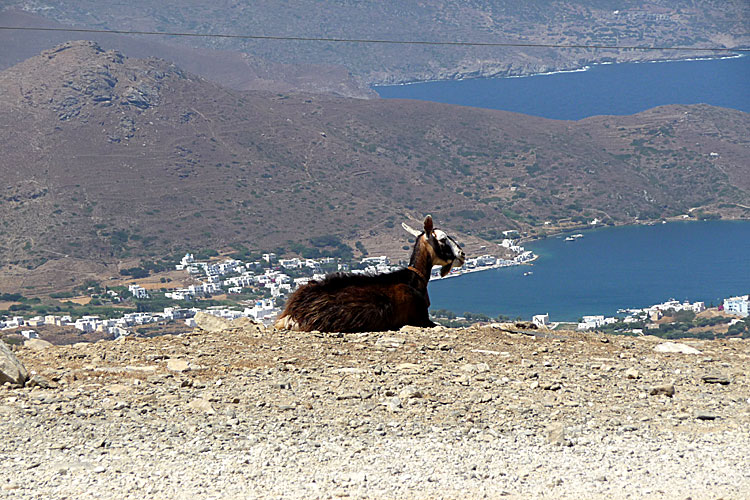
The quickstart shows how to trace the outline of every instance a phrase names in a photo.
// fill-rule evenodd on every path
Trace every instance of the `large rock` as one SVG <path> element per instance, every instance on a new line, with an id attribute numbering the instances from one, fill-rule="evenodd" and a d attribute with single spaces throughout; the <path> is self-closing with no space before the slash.
<path id="1" fill-rule="evenodd" d="M 212 333 L 218 333 L 231 328 L 231 323 L 229 320 L 206 313 L 202 312 L 197 312 L 195 316 L 196 325 L 202 330 Z"/>
<path id="2" fill-rule="evenodd" d="M 28 378 L 28 374 L 25 368 L 6 343 L 0 340 L 0 384 L 7 382 L 19 385 L 23 385 Z"/>
<path id="3" fill-rule="evenodd" d="M 655 351 L 665 353 L 671 353 L 694 354 L 702 354 L 699 350 L 684 344 L 680 343 L 667 342 L 657 345 L 654 349 Z"/>
<path id="4" fill-rule="evenodd" d="M 211 333 L 216 333 L 232 329 L 240 329 L 244 330 L 257 329 L 262 329 L 263 325 L 247 317 L 241 317 L 231 321 L 226 319 L 202 312 L 198 312 L 195 316 L 196 325 L 202 330 Z"/>
<path id="5" fill-rule="evenodd" d="M 33 350 L 40 351 L 54 346 L 54 344 L 44 340 L 37 338 L 33 338 L 35 339 L 30 339 L 25 341 L 23 346 Z"/>

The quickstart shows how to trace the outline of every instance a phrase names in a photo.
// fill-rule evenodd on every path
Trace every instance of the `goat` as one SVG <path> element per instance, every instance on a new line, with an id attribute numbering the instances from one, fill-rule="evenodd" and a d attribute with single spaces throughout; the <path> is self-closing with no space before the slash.
<path id="1" fill-rule="evenodd" d="M 289 298 L 283 311 L 275 323 L 275 328 L 304 331 L 351 332 L 396 330 L 406 325 L 425 327 L 436 326 L 429 318 L 428 308 L 430 304 L 427 290 L 427 286 L 433 265 L 441 265 L 441 275 L 445 276 L 455 264 L 458 268 L 465 262 L 465 255 L 455 240 L 442 231 L 434 228 L 432 218 L 428 215 L 424 220 L 424 231 L 420 232 L 402 223 L 403 228 L 416 237 L 408 268 L 378 275 L 361 275 L 350 273 L 335 273 L 327 275 L 322 281 L 312 281 L 296 290 Z"/>

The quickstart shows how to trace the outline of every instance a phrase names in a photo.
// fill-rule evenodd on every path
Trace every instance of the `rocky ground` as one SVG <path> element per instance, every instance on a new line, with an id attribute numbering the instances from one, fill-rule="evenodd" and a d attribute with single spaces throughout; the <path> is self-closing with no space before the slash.
<path id="1" fill-rule="evenodd" d="M 203 325 L 206 329 L 159 337 L 56 346 L 35 341 L 14 351 L 31 376 L 25 387 L 5 383 L 0 389 L 0 498 L 78 499 L 101 498 L 205 499 L 210 498 L 617 498 L 741 499 L 750 497 L 750 340 L 688 341 L 665 353 L 662 340 L 534 330 L 508 325 L 454 329 L 405 329 L 399 332 L 343 334 L 281 332 L 249 325 Z"/>

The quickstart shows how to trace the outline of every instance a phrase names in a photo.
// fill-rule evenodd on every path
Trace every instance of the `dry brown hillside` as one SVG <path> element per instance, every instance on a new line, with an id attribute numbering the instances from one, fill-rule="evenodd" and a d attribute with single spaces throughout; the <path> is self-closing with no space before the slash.
<path id="1" fill-rule="evenodd" d="M 375 249 L 385 238 L 396 249 L 405 244 L 399 222 L 432 214 L 440 225 L 464 239 L 496 241 L 507 228 L 538 236 L 551 229 L 586 224 L 595 218 L 612 225 L 681 215 L 747 217 L 750 204 L 748 113 L 702 105 L 661 107 L 632 116 L 591 118 L 577 122 L 556 121 L 504 112 L 412 101 L 350 99 L 312 94 L 241 92 L 224 88 L 158 59 L 134 59 L 88 42 L 70 42 L 0 72 L 0 174 L 5 182 L 0 198 L 0 263 L 4 269 L 22 273 L 41 268 L 37 285 L 81 278 L 118 263 L 207 248 L 223 250 L 239 243 L 253 249 L 289 251 L 295 243 L 309 244 L 310 238 L 333 234 L 353 248 L 357 241 Z"/>

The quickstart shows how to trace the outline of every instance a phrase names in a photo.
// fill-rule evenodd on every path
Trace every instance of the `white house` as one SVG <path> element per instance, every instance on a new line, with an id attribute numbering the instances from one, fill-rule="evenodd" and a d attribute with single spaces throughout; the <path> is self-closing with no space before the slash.
<path id="1" fill-rule="evenodd" d="M 494 256 L 488 255 L 483 255 L 476 258 L 476 264 L 479 266 L 491 266 L 496 264 L 497 260 Z"/>
<path id="2" fill-rule="evenodd" d="M 542 315 L 537 315 L 533 316 L 532 321 L 535 325 L 540 326 L 545 326 L 549 325 L 549 314 L 544 314 Z"/>
<path id="3" fill-rule="evenodd" d="M 735 314 L 744 317 L 748 317 L 749 313 L 750 305 L 750 295 L 746 295 L 742 296 L 738 296 L 724 299 L 723 303 L 724 311 L 731 314 Z"/>
<path id="4" fill-rule="evenodd" d="M 389 265 L 390 263 L 388 257 L 383 255 L 383 256 L 366 257 L 361 260 L 362 265 L 363 264 L 384 265 Z"/>
<path id="5" fill-rule="evenodd" d="M 262 255 L 262 259 L 268 263 L 272 263 L 276 261 L 278 256 L 274 253 L 265 253 L 263 254 Z"/>
<path id="6" fill-rule="evenodd" d="M 145 299 L 149 298 L 148 291 L 147 293 L 146 289 L 136 284 L 131 284 L 128 288 L 129 292 L 136 298 L 141 299 Z"/>
<path id="7" fill-rule="evenodd" d="M 297 258 L 292 258 L 290 259 L 279 259 L 279 263 L 283 268 L 288 269 L 298 269 L 302 267 L 302 261 Z"/>
<path id="8" fill-rule="evenodd" d="M 278 311 L 275 307 L 275 303 L 273 299 L 264 299 L 256 302 L 252 308 L 246 308 L 244 311 L 244 315 L 254 318 L 256 320 L 261 321 L 266 318 L 268 318 L 276 314 Z"/>
<path id="9" fill-rule="evenodd" d="M 40 316 L 35 316 L 25 321 L 25 325 L 35 327 L 41 326 L 45 324 L 45 320 L 44 317 Z"/>
<path id="10" fill-rule="evenodd" d="M 578 323 L 577 330 L 585 330 L 594 328 L 598 328 L 604 325 L 609 324 L 616 323 L 617 319 L 612 317 L 610 318 L 606 318 L 602 315 L 598 315 L 594 316 L 585 316 L 582 318 L 582 322 Z"/>

